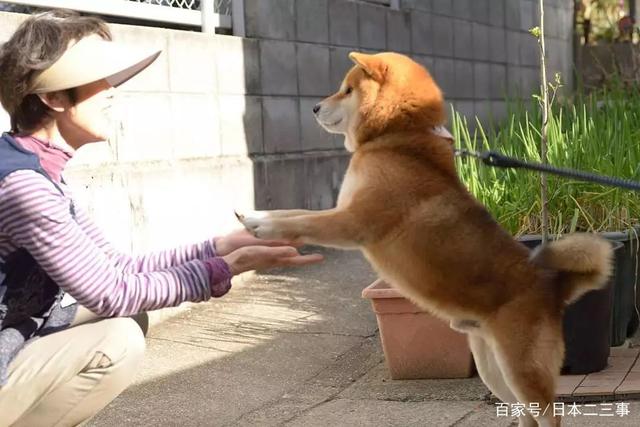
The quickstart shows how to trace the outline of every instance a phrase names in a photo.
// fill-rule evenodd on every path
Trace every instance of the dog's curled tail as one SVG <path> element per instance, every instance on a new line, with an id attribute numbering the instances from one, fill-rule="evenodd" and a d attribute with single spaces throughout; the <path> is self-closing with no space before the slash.
<path id="1" fill-rule="evenodd" d="M 592 234 L 582 233 L 577 233 L 539 247 L 532 252 L 531 259 L 536 264 L 556 270 L 559 274 L 559 283 L 561 287 L 561 296 L 566 305 L 573 303 L 589 291 L 604 288 L 612 272 L 613 266 L 613 248 L 611 243 L 605 239 Z"/>

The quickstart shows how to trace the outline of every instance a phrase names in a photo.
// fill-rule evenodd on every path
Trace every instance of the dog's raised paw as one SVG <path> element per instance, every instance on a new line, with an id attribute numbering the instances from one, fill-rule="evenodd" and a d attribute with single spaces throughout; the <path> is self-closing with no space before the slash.
<path id="1" fill-rule="evenodd" d="M 271 222 L 268 218 L 256 216 L 247 216 L 236 212 L 236 216 L 243 226 L 253 235 L 258 238 L 262 238 L 264 239 L 271 238 L 273 233 L 272 231 Z"/>

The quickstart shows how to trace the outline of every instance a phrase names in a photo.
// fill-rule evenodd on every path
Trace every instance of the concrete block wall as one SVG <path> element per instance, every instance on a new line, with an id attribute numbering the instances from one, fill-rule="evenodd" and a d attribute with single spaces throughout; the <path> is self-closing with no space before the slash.
<path id="1" fill-rule="evenodd" d="M 528 96 L 539 87 L 538 45 L 528 30 L 539 23 L 537 0 L 402 0 L 400 11 L 359 1 L 343 0 L 245 0 L 246 37 L 257 42 L 260 53 L 260 87 L 257 92 L 262 98 L 264 143 L 262 149 L 251 153 L 256 166 L 255 185 L 257 206 L 262 209 L 300 207 L 325 209 L 334 205 L 340 181 L 334 179 L 337 167 L 345 166 L 348 160 L 342 146 L 342 139 L 325 133 L 315 122 L 310 107 L 337 89 L 345 73 L 353 65 L 346 55 L 353 50 L 371 52 L 392 50 L 406 53 L 428 68 L 445 93 L 446 99 L 472 122 L 475 115 L 485 122 L 492 118 L 499 120 L 506 115 L 505 97 Z M 571 0 L 549 0 L 546 5 L 549 76 L 559 70 L 570 87 L 572 72 L 572 45 L 571 40 L 572 4 Z M 311 180 L 323 181 L 324 192 L 308 192 Z"/>
<path id="2" fill-rule="evenodd" d="M 506 112 L 505 98 L 521 96 L 526 97 L 539 89 L 539 52 L 536 40 L 527 30 L 539 24 L 538 0 L 404 0 L 401 5 L 409 12 L 414 34 L 432 38 L 430 43 L 422 43 L 419 36 L 412 37 L 412 55 L 428 67 L 443 90 L 447 99 L 459 112 L 463 112 L 470 117 L 476 115 L 484 122 L 492 118 L 500 120 Z M 568 0 L 549 0 L 545 2 L 546 9 L 547 61 L 549 76 L 560 71 L 567 86 L 572 87 L 572 2 Z"/>

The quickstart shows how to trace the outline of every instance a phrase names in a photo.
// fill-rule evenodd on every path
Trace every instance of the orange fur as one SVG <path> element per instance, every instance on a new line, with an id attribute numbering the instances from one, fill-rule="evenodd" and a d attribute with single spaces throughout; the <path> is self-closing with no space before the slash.
<path id="1" fill-rule="evenodd" d="M 352 53 L 350 56 L 358 65 L 349 72 L 345 79 L 348 85 L 355 87 L 362 93 L 361 112 L 365 120 L 358 130 L 358 140 L 365 142 L 376 136 L 396 132 L 420 132 L 424 133 L 432 127 L 443 124 L 446 118 L 444 110 L 442 94 L 426 69 L 420 67 L 408 57 L 394 53 L 384 53 L 376 55 L 367 55 Z M 373 78 L 363 78 L 363 74 L 371 75 L 363 68 L 363 64 L 370 70 L 375 70 Z M 388 66 L 393 63 L 393 67 Z"/>

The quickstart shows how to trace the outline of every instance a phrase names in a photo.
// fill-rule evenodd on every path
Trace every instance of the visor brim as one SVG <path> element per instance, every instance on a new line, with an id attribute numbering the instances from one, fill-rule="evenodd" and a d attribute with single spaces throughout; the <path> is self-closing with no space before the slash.
<path id="1" fill-rule="evenodd" d="M 160 50 L 140 49 L 116 42 L 108 41 L 96 36 L 91 36 L 82 39 L 70 47 L 56 62 L 33 78 L 29 93 L 37 94 L 69 89 L 105 79 L 113 86 L 118 86 L 130 79 L 146 68 L 157 59 L 161 52 Z"/>

